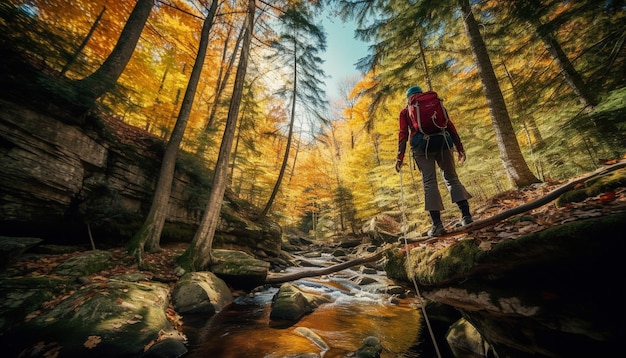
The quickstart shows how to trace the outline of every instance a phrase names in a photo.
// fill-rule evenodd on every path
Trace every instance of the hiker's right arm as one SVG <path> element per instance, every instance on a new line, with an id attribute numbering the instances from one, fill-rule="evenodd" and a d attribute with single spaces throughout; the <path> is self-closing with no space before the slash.
<path id="1" fill-rule="evenodd" d="M 409 137 L 409 133 L 406 108 L 400 112 L 399 119 L 398 151 L 395 169 L 399 172 L 402 165 L 405 154 L 407 142 Z"/>

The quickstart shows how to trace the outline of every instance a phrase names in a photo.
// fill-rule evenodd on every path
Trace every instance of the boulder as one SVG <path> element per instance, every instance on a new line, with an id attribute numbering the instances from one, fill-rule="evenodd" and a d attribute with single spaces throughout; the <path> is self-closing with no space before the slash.
<path id="1" fill-rule="evenodd" d="M 462 318 L 453 324 L 448 331 L 446 335 L 446 339 L 455 357 L 462 357 L 473 358 L 486 357 L 489 349 L 489 345 L 475 328 L 466 320 Z"/>
<path id="2" fill-rule="evenodd" d="M 264 261 L 259 260 L 248 254 L 242 251 L 217 249 L 212 251 L 213 261 L 210 267 L 210 271 L 225 281 L 231 286 L 236 289 L 250 290 L 256 287 L 264 284 L 269 270 L 269 263 Z"/>
<path id="3" fill-rule="evenodd" d="M 327 296 L 303 291 L 294 284 L 287 283 L 282 285 L 273 298 L 272 303 L 272 309 L 270 313 L 270 320 L 276 320 L 297 321 L 305 315 L 314 311 L 321 304 L 333 301 Z"/>
<path id="4" fill-rule="evenodd" d="M 34 311 L 26 317 L 26 322 L 4 333 L 0 338 L 0 345 L 4 347 L 3 355 L 16 356 L 21 353 L 27 356 L 42 354 L 75 357 L 82 356 L 86 357 L 139 356 L 145 349 L 157 342 L 164 332 L 175 332 L 166 315 L 166 309 L 169 303 L 168 297 L 169 289 L 167 285 L 155 283 L 139 283 L 111 280 L 86 286 L 60 297 L 53 308 L 44 312 Z"/>
<path id="5" fill-rule="evenodd" d="M 383 348 L 381 342 L 378 338 L 373 336 L 368 336 L 363 341 L 363 345 L 355 352 L 356 358 L 379 358 L 382 352 Z"/>
<path id="6" fill-rule="evenodd" d="M 188 351 L 184 341 L 180 339 L 172 338 L 168 338 L 160 341 L 156 343 L 147 350 L 145 354 L 141 355 L 141 358 L 176 358 L 183 357 Z"/>
<path id="7" fill-rule="evenodd" d="M 177 283 L 172 293 L 172 302 L 177 312 L 182 313 L 208 313 L 213 314 L 221 310 L 233 301 L 233 297 L 230 290 L 224 281 L 211 272 L 192 272 L 184 275 Z"/>

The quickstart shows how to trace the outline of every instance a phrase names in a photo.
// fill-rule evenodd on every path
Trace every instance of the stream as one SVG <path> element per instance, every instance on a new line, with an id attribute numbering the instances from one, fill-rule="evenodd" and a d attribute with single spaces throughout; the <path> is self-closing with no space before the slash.
<path id="1" fill-rule="evenodd" d="M 323 304 L 312 312 L 291 325 L 280 324 L 270 320 L 272 298 L 279 288 L 270 287 L 237 297 L 232 304 L 211 317 L 183 317 L 185 324 L 183 329 L 189 340 L 189 353 L 184 357 L 218 357 L 222 358 L 249 357 L 276 358 L 289 357 L 312 358 L 355 357 L 354 352 L 363 346 L 363 339 L 372 336 L 378 338 L 383 348 L 380 358 L 401 357 L 427 357 L 419 352 L 428 349 L 422 341 L 428 340 L 427 335 L 420 335 L 420 300 L 412 293 L 398 296 L 382 293 L 386 287 L 398 285 L 387 278 L 384 271 L 364 274 L 351 268 L 327 276 L 304 279 L 292 282 L 305 291 L 332 296 L 332 302 Z M 306 268 L 289 268 L 289 272 Z M 355 283 L 364 277 L 360 285 Z"/>

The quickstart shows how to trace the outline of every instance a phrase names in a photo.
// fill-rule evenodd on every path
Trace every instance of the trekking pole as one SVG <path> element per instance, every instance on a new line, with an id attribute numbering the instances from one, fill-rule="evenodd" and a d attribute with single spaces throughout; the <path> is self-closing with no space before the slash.
<path id="1" fill-rule="evenodd" d="M 429 320 L 426 311 L 425 305 L 417 284 L 414 272 L 410 276 L 415 289 L 424 318 L 426 324 L 434 347 L 438 358 L 442 357 L 440 352 Z M 399 171 L 400 176 L 401 198 L 402 213 L 403 229 L 403 233 L 404 243 L 406 254 L 406 258 L 407 262 L 410 262 L 410 252 L 407 239 L 407 223 L 405 205 L 404 194 L 404 190 L 402 178 L 402 170 Z"/>
<path id="2" fill-rule="evenodd" d="M 419 197 L 419 191 L 417 183 L 414 172 L 415 171 L 416 163 L 412 149 L 410 155 L 411 157 L 410 162 L 412 163 L 413 167 L 410 171 L 411 178 L 411 182 L 412 186 L 415 191 L 418 205 L 420 201 Z"/>

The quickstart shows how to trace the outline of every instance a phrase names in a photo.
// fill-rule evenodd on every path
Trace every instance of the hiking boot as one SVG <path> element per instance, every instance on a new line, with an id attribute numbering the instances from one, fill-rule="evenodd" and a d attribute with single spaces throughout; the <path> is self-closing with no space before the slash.
<path id="1" fill-rule="evenodd" d="M 462 227 L 468 225 L 473 222 L 473 219 L 471 215 L 467 215 L 469 216 L 463 216 L 460 222 Z"/>
<path id="2" fill-rule="evenodd" d="M 427 235 L 430 237 L 436 237 L 442 235 L 446 233 L 446 231 L 441 222 L 435 224 L 428 230 Z"/>
<path id="3" fill-rule="evenodd" d="M 468 225 L 473 222 L 472 216 L 463 216 L 461 219 L 455 226 L 456 229 L 459 229 L 463 227 Z"/>

